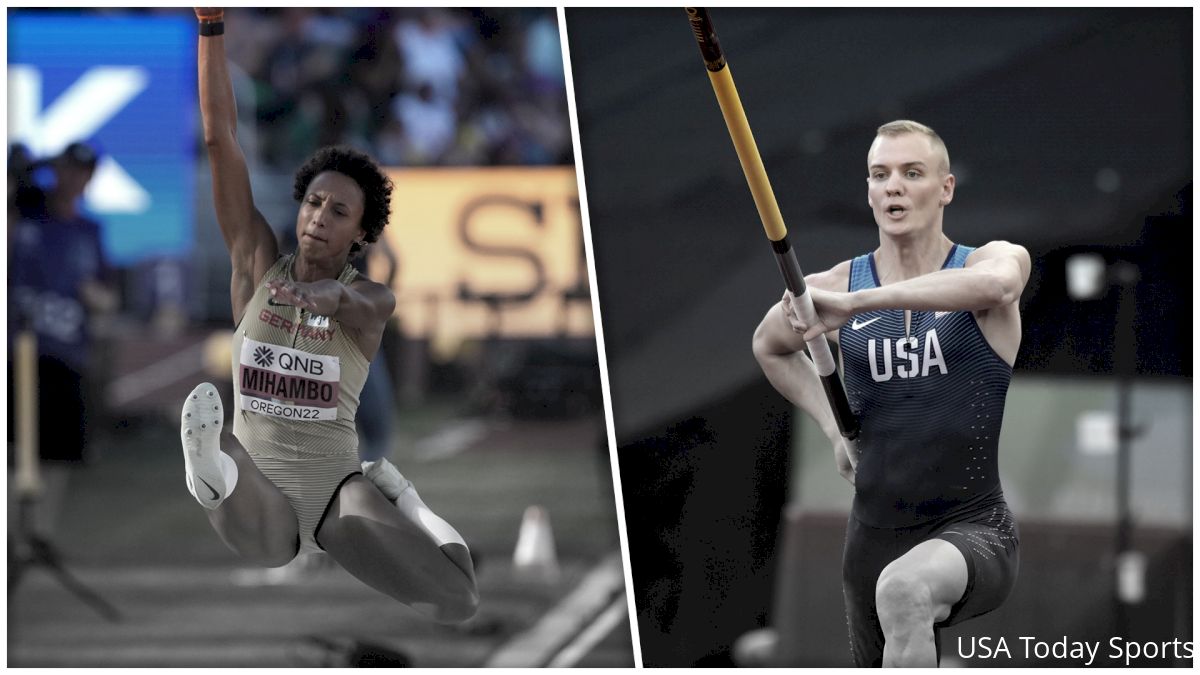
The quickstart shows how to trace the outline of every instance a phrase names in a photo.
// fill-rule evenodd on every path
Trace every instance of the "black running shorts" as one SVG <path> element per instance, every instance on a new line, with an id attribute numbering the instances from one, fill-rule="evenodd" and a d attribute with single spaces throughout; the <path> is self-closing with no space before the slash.
<path id="1" fill-rule="evenodd" d="M 1018 569 L 1019 534 L 1014 519 L 1002 497 L 998 495 L 966 513 L 905 528 L 875 528 L 864 524 L 851 515 L 848 522 L 843 561 L 843 586 L 852 653 L 858 667 L 882 667 L 884 638 L 875 606 L 876 583 L 884 568 L 918 544 L 931 539 L 941 539 L 954 545 L 963 555 L 967 564 L 968 577 L 964 595 L 952 608 L 949 617 L 935 626 L 935 637 L 939 628 L 953 625 L 996 609 L 1005 601 L 1014 586 Z"/>

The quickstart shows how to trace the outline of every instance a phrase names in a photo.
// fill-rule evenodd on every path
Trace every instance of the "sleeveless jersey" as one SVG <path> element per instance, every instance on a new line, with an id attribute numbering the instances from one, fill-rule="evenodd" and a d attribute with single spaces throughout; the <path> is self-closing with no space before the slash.
<path id="1" fill-rule="evenodd" d="M 265 283 L 278 278 L 294 279 L 292 271 L 294 256 L 283 256 L 271 267 L 259 284 L 235 331 L 232 351 L 234 391 L 234 435 L 252 455 L 286 459 L 356 454 L 358 442 L 354 420 L 369 364 L 354 341 L 355 334 L 334 319 L 313 314 L 293 306 L 275 304 Z M 349 285 L 359 274 L 347 263 L 337 280 Z"/>
<path id="2" fill-rule="evenodd" d="M 998 442 L 1006 394 L 1013 369 L 990 348 L 971 311 L 946 312 L 912 311 L 911 328 L 906 332 L 903 310 L 877 310 L 855 315 L 839 332 L 845 384 L 850 405 L 860 420 L 859 459 L 855 480 L 854 516 L 873 527 L 905 527 L 972 508 L 1000 494 L 997 457 Z M 849 291 L 881 286 L 871 253 L 852 259 Z M 961 268 L 973 248 L 954 245 L 942 269 Z"/>

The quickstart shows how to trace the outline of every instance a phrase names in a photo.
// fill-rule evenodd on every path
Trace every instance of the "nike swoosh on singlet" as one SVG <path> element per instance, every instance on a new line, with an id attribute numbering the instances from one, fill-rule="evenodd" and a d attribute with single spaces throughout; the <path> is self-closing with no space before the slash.
<path id="1" fill-rule="evenodd" d="M 856 319 L 852 322 L 852 330 L 858 330 L 878 320 L 883 317 L 878 316 L 871 319 L 861 323 Z"/>
<path id="2" fill-rule="evenodd" d="M 267 301 L 270 306 L 286 306 L 284 307 L 291 306 L 282 303 L 278 303 L 273 300 L 273 298 L 268 297 Z"/>
<path id="3" fill-rule="evenodd" d="M 197 476 L 202 483 L 212 492 L 212 500 L 215 501 L 219 499 L 220 497 L 219 493 L 201 477 Z"/>
<path id="4" fill-rule="evenodd" d="M 935 319 L 944 316 L 944 315 L 952 313 L 951 311 L 935 311 L 934 316 Z"/>

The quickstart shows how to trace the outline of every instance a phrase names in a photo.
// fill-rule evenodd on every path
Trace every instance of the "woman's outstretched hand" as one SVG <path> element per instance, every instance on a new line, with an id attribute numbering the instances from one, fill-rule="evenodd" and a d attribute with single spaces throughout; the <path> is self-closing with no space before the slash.
<path id="1" fill-rule="evenodd" d="M 342 286 L 340 282 L 330 279 L 313 282 L 304 282 L 276 279 L 266 283 L 272 299 L 278 304 L 295 306 L 321 316 L 333 316 L 339 308 Z"/>

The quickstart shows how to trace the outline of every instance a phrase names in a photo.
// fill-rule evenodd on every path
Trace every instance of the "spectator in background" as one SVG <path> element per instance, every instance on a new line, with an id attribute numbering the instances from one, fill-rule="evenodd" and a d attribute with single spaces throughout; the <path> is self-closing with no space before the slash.
<path id="1" fill-rule="evenodd" d="M 44 194 L 35 188 L 32 182 L 33 159 L 28 148 L 24 144 L 16 143 L 10 145 L 8 157 L 8 188 L 7 193 L 8 201 L 7 238 L 10 255 L 13 249 L 14 236 L 20 228 L 21 221 L 44 210 Z"/>
<path id="2" fill-rule="evenodd" d="M 400 20 L 392 33 L 402 59 L 401 86 L 413 90 L 427 84 L 432 90 L 430 95 L 453 106 L 458 98 L 460 80 L 465 72 L 465 61 L 456 36 L 455 15 L 447 10 L 436 8 L 427 8 L 418 11 L 416 18 Z"/>
<path id="3" fill-rule="evenodd" d="M 516 100 L 516 116 L 528 141 L 523 156 L 523 162 L 537 164 L 573 164 L 572 142 L 565 107 L 565 79 L 558 28 L 553 16 L 544 13 L 532 16 L 519 51 L 524 76 L 523 89 L 529 94 Z"/>
<path id="4" fill-rule="evenodd" d="M 435 94 L 434 86 L 428 82 L 419 84 L 415 91 L 407 91 L 399 95 L 394 102 L 393 115 L 403 133 L 398 139 L 399 146 L 391 149 L 389 155 L 398 156 L 403 165 L 441 165 L 443 158 L 455 141 L 457 125 L 457 117 L 450 101 Z"/>
<path id="5" fill-rule="evenodd" d="M 23 221 L 46 211 L 46 195 L 34 185 L 34 170 L 34 158 L 23 143 L 13 143 L 8 149 L 8 269 L 10 273 L 8 287 L 12 288 L 12 252 L 17 233 L 23 230 Z M 13 317 L 17 315 L 12 306 L 12 297 L 10 293 L 8 312 L 8 325 L 12 326 Z"/>
<path id="6" fill-rule="evenodd" d="M 522 54 L 524 58 L 525 66 L 531 77 L 531 88 L 536 91 L 549 91 L 556 92 L 565 88 L 565 79 L 562 61 L 561 46 L 558 25 L 553 14 L 539 13 L 532 16 L 525 33 Z"/>
<path id="7" fill-rule="evenodd" d="M 89 373 L 91 369 L 91 323 L 100 315 L 115 311 L 119 297 L 108 284 L 109 270 L 103 251 L 100 224 L 82 213 L 79 202 L 96 169 L 98 154 L 85 143 L 71 143 L 55 159 L 33 165 L 31 190 L 44 193 L 44 208 L 35 209 L 12 227 L 9 266 L 9 340 L 22 328 L 35 332 L 38 348 L 39 445 L 45 489 L 42 502 L 45 511 L 35 516 L 35 527 L 45 532 L 52 529 L 55 512 L 66 482 L 65 464 L 84 460 L 87 455 Z M 13 384 L 10 366 L 10 395 Z"/>

